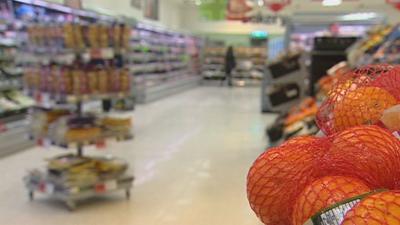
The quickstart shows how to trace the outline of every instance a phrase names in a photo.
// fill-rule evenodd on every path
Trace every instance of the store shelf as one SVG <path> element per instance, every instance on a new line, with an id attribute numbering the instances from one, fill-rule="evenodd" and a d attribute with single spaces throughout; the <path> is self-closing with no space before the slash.
<path id="1" fill-rule="evenodd" d="M 59 96 L 55 96 L 45 92 L 37 92 L 32 95 L 36 101 L 36 107 L 47 108 L 71 108 L 70 105 L 72 104 L 76 104 L 80 102 L 90 101 L 94 101 L 108 99 L 115 99 L 124 98 L 130 96 L 130 93 L 122 93 L 124 92 L 116 93 L 104 94 L 82 95 L 77 96 L 73 95 Z"/>
<path id="2" fill-rule="evenodd" d="M 28 139 L 26 135 L 28 131 L 28 125 L 26 121 L 26 113 L 22 111 L 20 114 L 15 114 L 6 116 L 3 116 L 0 120 L 1 129 L 0 134 L 0 157 L 2 157 L 19 152 L 34 146 L 34 142 Z"/>
<path id="3" fill-rule="evenodd" d="M 198 76 L 183 76 L 182 78 L 174 80 L 168 81 L 159 85 L 144 88 L 142 87 L 137 87 L 137 103 L 146 103 L 154 101 L 165 97 L 174 94 L 188 90 L 198 86 L 202 78 Z"/>
<path id="4" fill-rule="evenodd" d="M 25 183 L 28 190 L 29 199 L 33 200 L 36 193 L 39 193 L 52 196 L 53 198 L 58 199 L 65 202 L 69 210 L 74 210 L 79 202 L 86 199 L 104 195 L 119 191 L 124 191 L 126 198 L 129 199 L 130 197 L 130 189 L 132 188 L 132 184 L 134 180 L 134 176 L 125 175 L 115 178 L 111 179 L 107 179 L 82 186 L 69 186 L 57 183 L 50 181 L 53 179 L 49 176 L 51 175 L 43 174 L 35 170 L 25 177 Z"/>
<path id="5" fill-rule="evenodd" d="M 101 148 L 106 145 L 109 141 L 113 140 L 118 141 L 123 141 L 130 140 L 133 138 L 133 134 L 130 132 L 125 132 L 121 133 L 103 133 L 102 135 L 91 140 L 86 140 L 83 142 L 75 142 L 57 141 L 52 139 L 52 138 L 45 136 L 39 136 L 35 137 L 34 135 L 29 135 L 29 139 L 33 141 L 38 145 L 43 147 L 47 147 L 51 145 L 54 146 L 67 149 L 75 149 L 79 147 L 93 146 L 94 145 L 100 148 Z"/>

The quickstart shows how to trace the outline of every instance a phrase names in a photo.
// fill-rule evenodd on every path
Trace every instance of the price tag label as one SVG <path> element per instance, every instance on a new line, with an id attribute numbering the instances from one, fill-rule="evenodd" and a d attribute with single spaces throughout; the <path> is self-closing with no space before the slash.
<path id="1" fill-rule="evenodd" d="M 106 143 L 105 139 L 100 139 L 96 141 L 96 148 L 100 150 L 100 149 L 104 149 L 106 147 Z"/>
<path id="2" fill-rule="evenodd" d="M 98 193 L 104 193 L 106 191 L 106 187 L 105 184 L 96 184 L 95 187 L 95 192 Z"/>
<path id="3" fill-rule="evenodd" d="M 40 97 L 42 105 L 47 108 L 51 107 L 51 103 L 50 96 L 48 93 L 41 93 L 41 99 Z"/>
<path id="4" fill-rule="evenodd" d="M 42 146 L 47 149 L 49 149 L 51 145 L 51 140 L 47 138 L 44 138 L 42 142 Z"/>
<path id="5" fill-rule="evenodd" d="M 80 190 L 79 187 L 73 187 L 71 188 L 70 188 L 69 192 L 73 194 L 79 193 Z"/>
<path id="6" fill-rule="evenodd" d="M 54 185 L 50 183 L 41 182 L 38 187 L 38 191 L 42 192 L 43 193 L 51 194 L 54 193 Z"/>
<path id="7" fill-rule="evenodd" d="M 106 59 L 110 59 L 114 57 L 114 52 L 112 48 L 105 48 L 101 50 L 101 57 Z"/>
<path id="8" fill-rule="evenodd" d="M 112 181 L 108 181 L 105 183 L 105 187 L 107 191 L 109 191 L 116 190 L 117 188 L 117 184 L 116 180 L 110 180 Z"/>
<path id="9" fill-rule="evenodd" d="M 90 58 L 94 59 L 98 59 L 102 58 L 102 51 L 99 49 L 92 49 L 90 52 Z"/>

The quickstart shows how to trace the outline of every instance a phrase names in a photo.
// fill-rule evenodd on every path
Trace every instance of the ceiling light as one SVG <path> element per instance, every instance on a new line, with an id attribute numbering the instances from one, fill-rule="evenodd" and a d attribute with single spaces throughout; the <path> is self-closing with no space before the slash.
<path id="1" fill-rule="evenodd" d="M 342 2 L 342 0 L 323 0 L 322 3 L 323 6 L 337 6 L 341 4 Z"/>
<path id="2" fill-rule="evenodd" d="M 198 7 L 199 6 L 202 4 L 201 0 L 196 0 L 195 3 Z"/>
<path id="3" fill-rule="evenodd" d="M 345 20 L 349 21 L 356 20 L 367 20 L 375 18 L 377 15 L 376 13 L 372 12 L 365 12 L 361 13 L 353 13 L 342 16 L 342 19 Z"/>

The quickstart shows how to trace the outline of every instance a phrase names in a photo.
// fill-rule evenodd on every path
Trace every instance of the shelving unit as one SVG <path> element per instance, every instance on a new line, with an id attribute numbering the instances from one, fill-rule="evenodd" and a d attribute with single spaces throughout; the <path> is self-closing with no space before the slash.
<path id="1" fill-rule="evenodd" d="M 267 61 L 267 49 L 260 47 L 234 47 L 234 52 L 236 60 L 236 68 L 232 72 L 232 76 L 233 84 L 237 86 L 260 85 L 263 76 L 265 72 L 265 68 Z M 202 73 L 204 80 L 225 80 L 225 67 L 224 69 L 225 61 L 226 47 L 218 46 L 207 46 L 204 51 Z"/>
<path id="2" fill-rule="evenodd" d="M 286 111 L 291 107 L 297 104 L 301 100 L 305 93 L 306 87 L 305 79 L 307 74 L 299 53 L 287 53 L 268 65 L 268 67 L 262 81 L 261 98 L 261 112 L 282 112 Z"/>
<path id="3" fill-rule="evenodd" d="M 267 49 L 264 47 L 238 47 L 234 48 L 237 64 L 236 68 L 232 72 L 233 83 L 239 86 L 254 85 L 260 85 L 265 72 L 267 61 Z"/>
<path id="4" fill-rule="evenodd" d="M 202 73 L 203 79 L 208 80 L 220 80 L 224 78 L 225 76 L 224 67 L 226 48 L 222 46 L 213 47 L 209 46 L 206 46 L 204 51 L 203 60 Z"/>
<path id="5" fill-rule="evenodd" d="M 137 101 L 142 103 L 152 101 L 161 97 L 196 86 L 199 82 L 198 73 L 199 56 L 201 40 L 181 33 L 167 31 L 161 28 L 138 23 L 133 33 L 131 40 L 131 48 L 128 55 L 129 61 L 131 65 L 131 71 L 136 75 L 135 79 L 137 94 Z"/>
<path id="6" fill-rule="evenodd" d="M 2 2 L 0 2 L 0 141 L 2 141 L 0 147 L 0 157 L 18 152 L 34 145 L 34 143 L 29 140 L 24 138 L 27 130 L 27 124 L 25 120 L 28 108 L 34 104 L 33 100 L 23 95 L 22 90 L 22 77 L 23 71 L 17 62 L 18 50 L 21 44 L 19 41 L 18 36 L 13 23 L 13 14 L 9 4 L 5 1 Z"/>
<path id="7" fill-rule="evenodd" d="M 46 170 L 31 170 L 24 179 L 30 200 L 33 200 L 36 193 L 42 193 L 64 201 L 70 210 L 75 209 L 77 203 L 88 198 L 116 191 L 123 190 L 128 199 L 134 178 L 128 171 L 129 165 L 122 160 L 112 157 L 93 157 L 84 155 L 84 147 L 90 144 L 104 149 L 106 141 L 111 139 L 119 141 L 134 138 L 131 129 L 131 116 L 124 118 L 112 116 L 107 111 L 100 114 L 90 111 L 85 111 L 84 107 L 87 102 L 119 99 L 131 96 L 132 87 L 131 76 L 124 57 L 128 47 L 132 27 L 114 18 L 80 10 L 74 10 L 64 6 L 40 1 L 12 1 L 16 14 L 15 21 L 21 21 L 22 26 L 17 30 L 23 44 L 19 49 L 23 54 L 17 59 L 24 68 L 24 91 L 36 101 L 36 105 L 30 111 L 29 116 L 30 122 L 27 130 L 32 140 L 41 146 L 52 146 L 66 148 L 76 148 L 76 154 L 66 154 L 49 159 Z M 33 7 L 40 15 L 33 17 L 17 14 L 22 7 Z"/>

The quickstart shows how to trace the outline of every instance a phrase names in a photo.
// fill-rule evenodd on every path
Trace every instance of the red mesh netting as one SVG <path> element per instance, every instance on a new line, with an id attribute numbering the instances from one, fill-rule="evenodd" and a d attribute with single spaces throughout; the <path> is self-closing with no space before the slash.
<path id="1" fill-rule="evenodd" d="M 310 218 L 315 214 L 320 211 L 329 207 L 337 203 L 350 198 L 364 194 L 370 191 L 369 187 L 362 181 L 358 179 L 349 177 L 337 176 L 328 176 L 317 180 L 312 183 L 305 188 L 298 197 L 294 205 L 292 221 L 292 225 L 302 225 Z"/>
<path id="2" fill-rule="evenodd" d="M 289 141 L 278 147 L 272 148 L 260 155 L 251 168 L 248 175 L 247 186 L 247 191 L 248 197 L 251 207 L 264 224 L 271 225 L 290 225 L 293 206 L 297 196 L 308 184 L 320 176 L 318 167 L 315 163 L 315 159 L 323 156 L 325 148 L 329 143 L 325 143 L 325 139 L 320 139 L 313 137 L 299 137 Z"/>
<path id="3" fill-rule="evenodd" d="M 400 83 L 395 83 L 398 79 L 400 68 L 388 65 L 372 65 L 351 72 L 343 76 L 328 94 L 327 99 L 323 102 L 318 111 L 316 119 L 318 125 L 325 134 L 330 134 L 342 131 L 353 126 L 369 124 L 377 124 L 382 115 L 383 111 L 399 103 L 400 97 L 400 90 L 396 85 L 400 87 Z"/>
<path id="4" fill-rule="evenodd" d="M 364 181 L 372 188 L 384 188 L 389 189 L 400 188 L 399 184 L 400 178 L 400 141 L 385 129 L 375 126 L 369 126 L 365 125 L 351 128 L 330 137 L 332 144 L 330 148 L 321 160 L 320 167 L 324 174 L 329 175 L 340 175 L 354 177 L 358 178 Z"/>
<path id="5" fill-rule="evenodd" d="M 376 194 L 369 196 L 364 199 L 350 210 L 346 215 L 341 225 L 400 225 L 400 191 L 393 191 L 391 192 L 384 192 Z"/>

